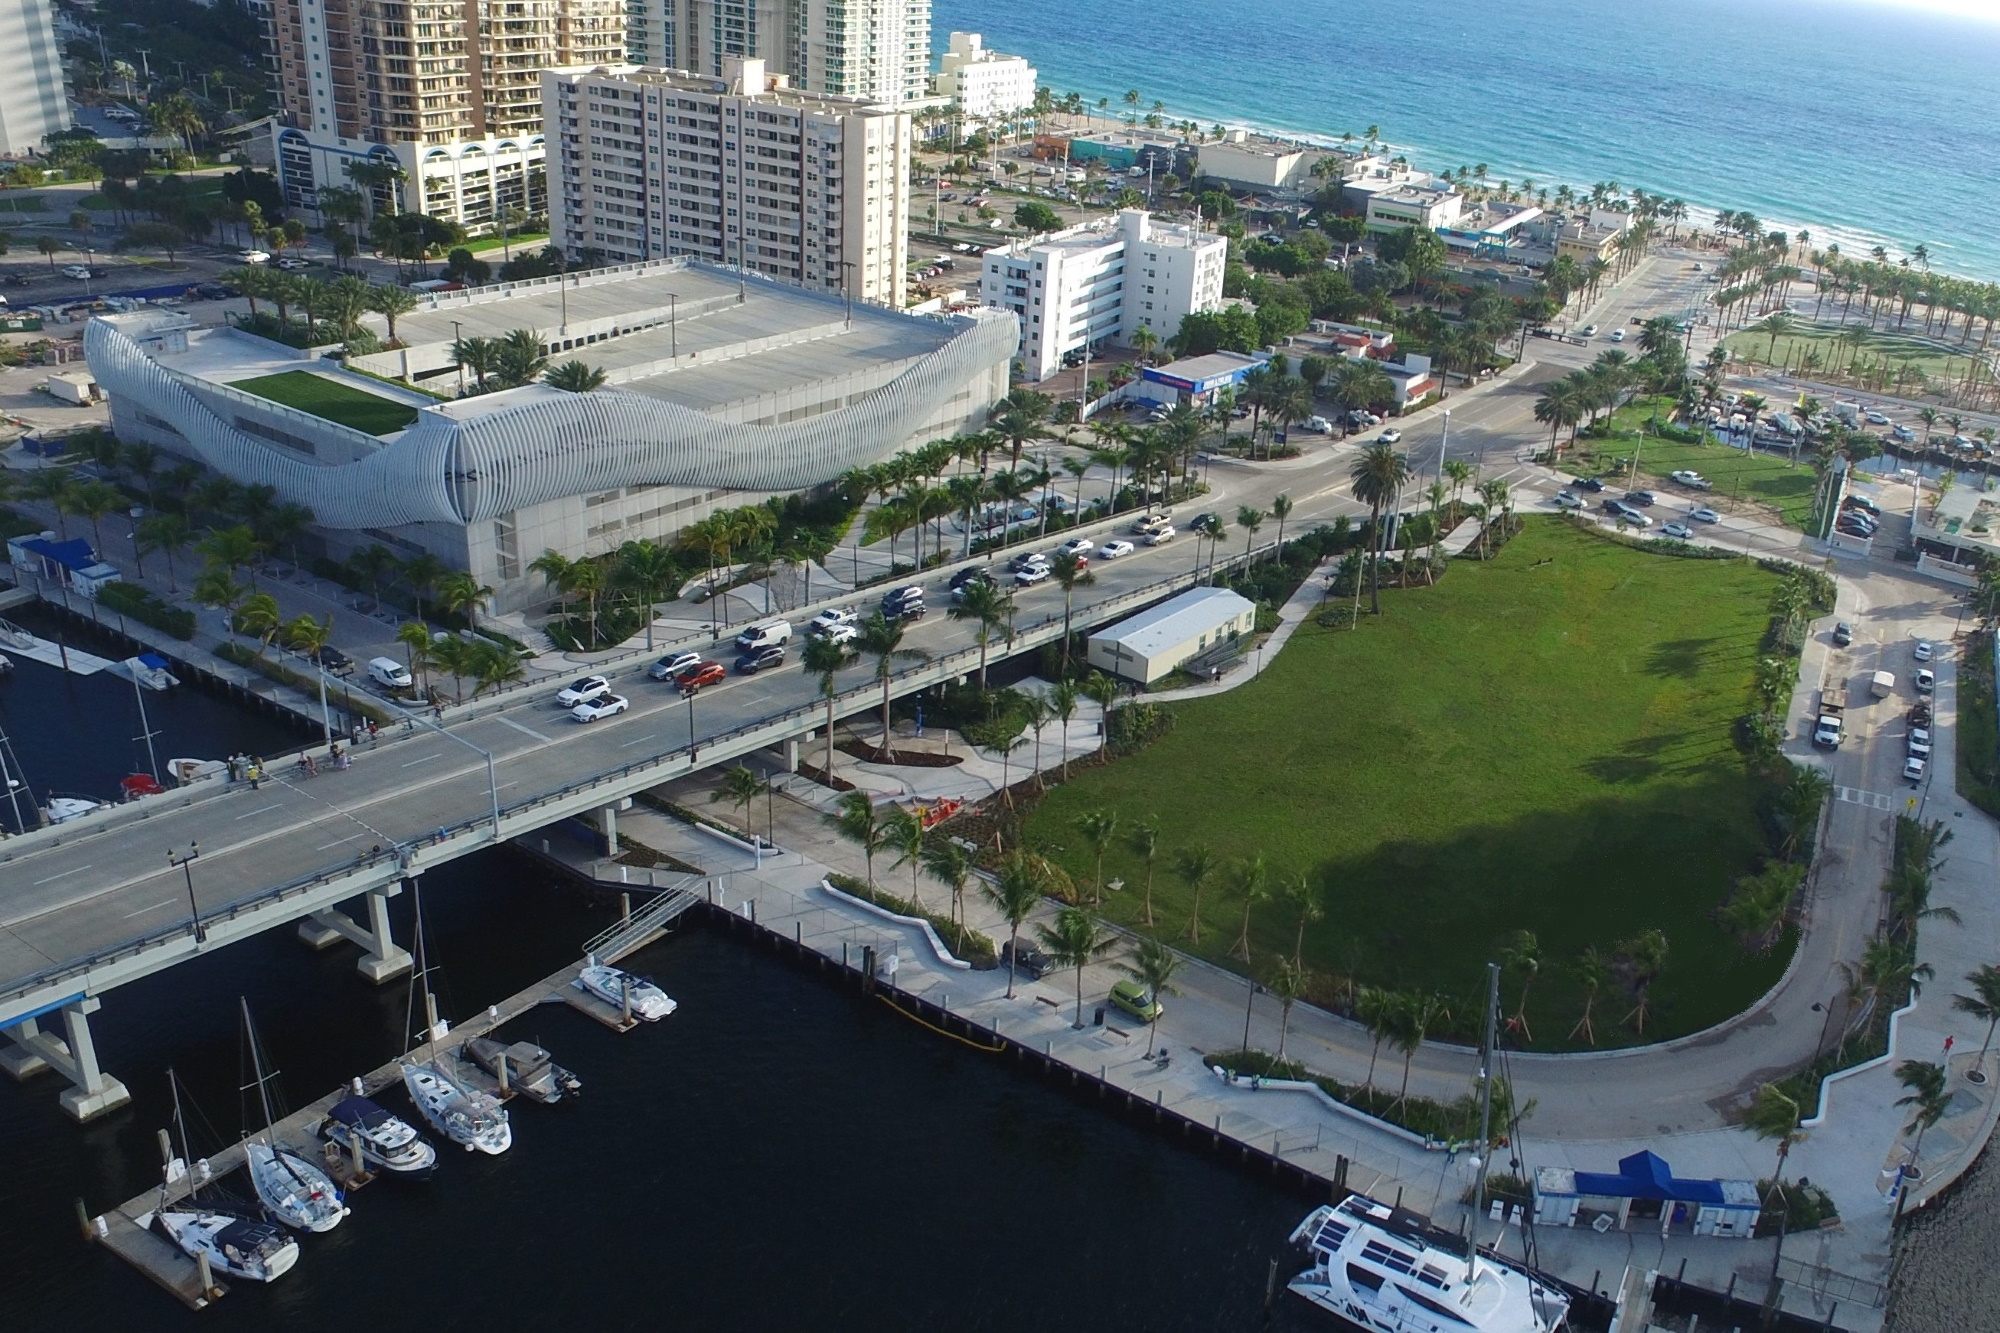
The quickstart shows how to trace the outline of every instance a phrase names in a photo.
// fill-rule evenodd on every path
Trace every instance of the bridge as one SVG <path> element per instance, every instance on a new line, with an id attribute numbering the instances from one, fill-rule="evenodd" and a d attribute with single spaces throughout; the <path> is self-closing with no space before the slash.
<path id="1" fill-rule="evenodd" d="M 407 972 L 412 961 L 391 935 L 388 901 L 425 869 L 584 814 L 614 835 L 617 807 L 634 793 L 758 751 L 777 747 L 795 766 L 800 741 L 827 722 L 819 678 L 795 666 L 728 680 L 689 699 L 644 672 L 661 653 L 728 645 L 703 637 L 624 654 L 593 667 L 632 703 L 625 714 L 581 725 L 552 701 L 556 683 L 525 684 L 446 710 L 442 725 L 418 715 L 353 754 L 351 767 L 303 780 L 288 762 L 273 763 L 261 784 L 209 782 L 105 810 L 0 843 L 0 1028 L 0 1065 L 22 1078 L 52 1068 L 72 1085 L 60 1095 L 64 1109 L 81 1121 L 123 1105 L 130 1094 L 96 1060 L 88 1019 L 111 989 L 294 921 L 315 947 L 347 939 L 362 947 L 359 971 L 379 984 Z M 1094 583 L 1075 589 L 1070 621 L 1078 631 L 1121 618 L 1200 581 L 1208 551 L 1191 534 L 1182 541 L 1093 566 Z M 963 563 L 924 576 L 932 614 L 908 627 L 903 646 L 923 656 L 891 661 L 887 692 L 892 699 L 967 676 L 979 666 L 974 624 L 949 619 L 945 578 Z M 1012 641 L 990 645 L 995 662 L 1062 637 L 1063 591 L 1052 582 L 1020 591 Z M 873 658 L 862 658 L 836 677 L 835 718 L 879 710 L 884 692 Z M 823 605 L 870 605 L 866 592 L 789 612 L 796 625 Z M 358 898 L 366 910 L 352 916 L 339 907 Z M 1218 562 L 1225 568 L 1246 558 L 1240 548 Z"/>

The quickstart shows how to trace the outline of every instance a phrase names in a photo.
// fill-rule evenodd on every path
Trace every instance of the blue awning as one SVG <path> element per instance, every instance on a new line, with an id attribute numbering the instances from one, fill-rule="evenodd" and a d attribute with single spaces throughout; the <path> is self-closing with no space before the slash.
<path id="1" fill-rule="evenodd" d="M 1583 1195 L 1716 1204 L 1726 1202 L 1719 1180 L 1693 1180 L 1674 1177 L 1667 1162 L 1649 1150 L 1621 1158 L 1617 1173 L 1575 1172 L 1576 1193 Z"/>

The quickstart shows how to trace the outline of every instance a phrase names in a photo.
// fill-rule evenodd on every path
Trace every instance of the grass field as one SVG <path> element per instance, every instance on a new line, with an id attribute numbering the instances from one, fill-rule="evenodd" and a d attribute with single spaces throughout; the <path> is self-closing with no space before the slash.
<path id="1" fill-rule="evenodd" d="M 1662 482 L 1677 470 L 1695 470 L 1713 482 L 1715 495 L 1745 499 L 1771 507 L 1786 525 L 1804 530 L 1812 514 L 1817 479 L 1811 468 L 1764 451 L 1746 451 L 1715 442 L 1685 443 L 1639 434 L 1656 407 L 1651 400 L 1641 399 L 1620 408 L 1613 418 L 1613 429 L 1621 433 L 1609 438 L 1580 437 L 1565 453 L 1562 468 L 1580 476 L 1604 475 L 1608 483 L 1623 485 L 1628 469 L 1617 460 L 1630 460 L 1636 449 L 1640 474 Z M 1672 403 L 1662 400 L 1657 406 L 1662 421 L 1666 420 Z"/>
<path id="2" fill-rule="evenodd" d="M 497 235 L 469 240 L 465 248 L 478 255 L 485 255 L 488 251 L 506 254 L 511 247 L 512 254 L 537 253 L 548 245 L 549 237 L 548 232 L 513 233 L 505 242 Z"/>
<path id="3" fill-rule="evenodd" d="M 1938 347 L 1923 338 L 1886 329 L 1867 329 L 1865 325 L 1801 322 L 1774 340 L 1768 335 L 1742 329 L 1724 339 L 1733 357 L 1756 364 L 1799 369 L 1809 351 L 1818 354 L 1812 368 L 1823 373 L 1836 366 L 1844 370 L 1858 357 L 1863 365 L 1887 363 L 1896 368 L 1907 362 L 1931 378 L 1963 376 L 1970 358 Z M 1857 347 L 1841 336 L 1849 330 L 1861 330 L 1865 335 Z"/>
<path id="4" fill-rule="evenodd" d="M 232 387 L 373 435 L 384 435 L 406 427 L 417 416 L 417 408 L 310 372 L 292 371 L 234 382 Z"/>
<path id="5" fill-rule="evenodd" d="M 1710 915 L 1764 849 L 1751 782 L 1730 730 L 1744 710 L 1774 577 L 1748 563 L 1684 560 L 1634 551 L 1548 519 L 1533 519 L 1492 563 L 1456 562 L 1439 585 L 1385 597 L 1383 616 L 1344 632 L 1304 623 L 1264 676 L 1220 697 L 1177 704 L 1178 727 L 1151 748 L 1054 788 L 1027 828 L 1083 881 L 1094 859 L 1074 821 L 1086 810 L 1114 810 L 1126 828 L 1150 817 L 1162 830 L 1154 896 L 1163 937 L 1182 937 L 1192 895 L 1170 871 L 1177 849 L 1205 844 L 1226 864 L 1262 852 L 1276 881 L 1308 871 L 1324 886 L 1328 916 L 1307 931 L 1308 966 L 1323 977 L 1347 973 L 1390 987 L 1437 989 L 1454 998 L 1454 1028 L 1474 1030 L 1484 964 L 1513 930 L 1536 931 L 1547 961 L 1526 1011 L 1538 1046 L 1559 1046 L 1581 1012 L 1581 989 L 1569 966 L 1587 945 L 1604 952 L 1650 926 L 1666 932 L 1671 956 L 1655 987 L 1648 1041 L 1699 1030 L 1743 1009 L 1779 976 L 1791 946 L 1747 955 Z M 1203 895 L 1200 953 L 1226 965 L 1242 910 L 1222 873 Z M 1128 924 L 1138 920 L 1144 862 L 1122 846 L 1106 858 L 1105 876 L 1126 881 L 1105 910 Z M 1259 966 L 1292 947 L 1296 916 L 1277 900 L 1257 909 L 1252 934 Z M 1596 1018 L 1601 1045 L 1637 1039 L 1617 1022 L 1629 1006 L 1616 983 L 1604 987 Z"/>

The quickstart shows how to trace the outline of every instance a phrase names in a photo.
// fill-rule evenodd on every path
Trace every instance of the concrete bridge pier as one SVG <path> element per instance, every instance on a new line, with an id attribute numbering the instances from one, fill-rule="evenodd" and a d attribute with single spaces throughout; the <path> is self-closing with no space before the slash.
<path id="1" fill-rule="evenodd" d="M 122 1082 L 104 1073 L 98 1064 L 87 1016 L 102 1007 L 96 997 L 83 996 L 60 1007 L 65 1033 L 63 1039 L 42 1031 L 37 1018 L 29 1018 L 4 1031 L 15 1046 L 0 1053 L 0 1066 L 21 1080 L 52 1069 L 74 1085 L 59 1095 L 59 1105 L 78 1122 L 86 1122 L 130 1102 L 130 1093 Z"/>
<path id="2" fill-rule="evenodd" d="M 782 750 L 784 767 L 787 773 L 797 774 L 799 766 L 802 737 L 793 737 L 783 742 Z M 809 732 L 807 736 L 813 734 Z"/>
<path id="3" fill-rule="evenodd" d="M 327 908 L 299 922 L 298 933 L 300 940 L 315 949 L 324 949 L 344 940 L 358 945 L 364 952 L 357 964 L 357 971 L 374 983 L 381 984 L 408 973 L 414 967 L 411 955 L 394 943 L 388 912 L 388 900 L 402 891 L 400 885 L 389 885 L 365 894 L 370 924 L 365 929 L 338 909 Z"/>

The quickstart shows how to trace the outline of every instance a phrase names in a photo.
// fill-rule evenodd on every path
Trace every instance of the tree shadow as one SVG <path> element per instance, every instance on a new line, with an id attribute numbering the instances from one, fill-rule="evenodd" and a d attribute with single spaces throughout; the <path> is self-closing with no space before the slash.
<path id="1" fill-rule="evenodd" d="M 1714 646 L 1725 641 L 1711 636 L 1707 638 L 1671 640 L 1655 645 L 1649 654 L 1645 668 L 1648 674 L 1658 677 L 1685 679 L 1696 679 L 1703 673 L 1707 659 Z"/>

